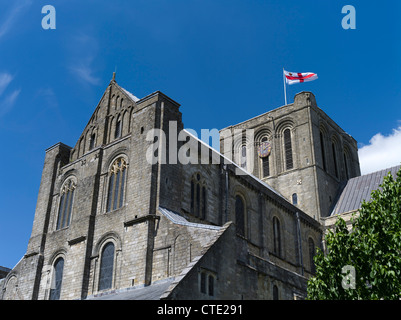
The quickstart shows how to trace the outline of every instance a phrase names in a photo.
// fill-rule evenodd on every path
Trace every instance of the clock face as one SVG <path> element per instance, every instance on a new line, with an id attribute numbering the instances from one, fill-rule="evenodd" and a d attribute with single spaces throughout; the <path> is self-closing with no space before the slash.
<path id="1" fill-rule="evenodd" d="M 258 148 L 258 153 L 259 157 L 263 158 L 269 156 L 271 152 L 272 146 L 271 148 L 271 143 L 268 141 L 263 141 Z"/>

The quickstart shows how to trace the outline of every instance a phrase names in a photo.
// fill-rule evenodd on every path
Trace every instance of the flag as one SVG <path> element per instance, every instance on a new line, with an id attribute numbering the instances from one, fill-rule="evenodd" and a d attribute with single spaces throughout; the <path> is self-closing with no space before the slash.
<path id="1" fill-rule="evenodd" d="M 290 85 L 297 83 L 312 81 L 317 79 L 318 78 L 317 74 L 309 72 L 304 73 L 300 73 L 290 72 L 283 70 L 284 72 L 286 83 Z"/>

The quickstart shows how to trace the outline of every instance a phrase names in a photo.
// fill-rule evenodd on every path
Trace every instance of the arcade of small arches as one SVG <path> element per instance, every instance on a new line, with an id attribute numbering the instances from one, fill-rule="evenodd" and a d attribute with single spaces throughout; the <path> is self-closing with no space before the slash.
<path id="1" fill-rule="evenodd" d="M 274 174 L 272 170 L 274 164 L 277 168 L 277 173 L 295 169 L 294 148 L 294 131 L 292 122 L 287 120 L 282 124 L 280 124 L 273 134 L 269 129 L 263 128 L 256 133 L 253 143 L 254 149 L 254 154 L 250 156 L 249 139 L 243 138 L 241 142 L 236 144 L 235 158 L 241 167 L 248 170 L 252 167 L 248 161 L 255 159 L 255 173 L 260 178 L 266 178 Z M 356 174 L 352 170 L 352 155 L 350 147 L 345 140 L 340 138 L 337 134 L 333 133 L 329 136 L 326 126 L 322 124 L 319 131 L 320 153 L 321 161 L 317 162 L 324 171 L 332 175 L 338 180 L 347 180 Z M 261 154 L 261 148 L 269 148 L 269 151 Z M 274 142 L 279 146 L 273 146 Z"/>

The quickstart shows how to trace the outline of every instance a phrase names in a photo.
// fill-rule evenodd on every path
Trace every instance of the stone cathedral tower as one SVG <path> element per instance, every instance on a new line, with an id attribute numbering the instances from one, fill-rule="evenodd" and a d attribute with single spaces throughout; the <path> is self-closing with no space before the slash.
<path id="1" fill-rule="evenodd" d="M 159 166 L 148 163 L 144 155 L 149 143 L 146 139 L 146 132 L 154 128 L 163 128 L 171 120 L 177 121 L 182 128 L 181 114 L 177 103 L 158 91 L 139 99 L 118 85 L 113 74 L 113 78 L 105 91 L 76 144 L 73 148 L 59 142 L 46 150 L 44 165 L 31 236 L 28 245 L 27 252 L 18 267 L 20 273 L 25 274 L 25 284 L 18 287 L 21 297 L 33 299 L 73 299 L 85 297 L 89 294 L 106 288 L 139 284 L 149 284 L 151 280 L 153 251 L 153 239 L 151 235 L 154 231 L 158 196 L 157 183 Z M 122 247 L 125 252 L 140 250 L 134 262 L 143 266 L 137 269 L 131 268 L 129 278 L 123 279 L 127 284 L 119 284 L 116 278 L 99 276 L 100 261 L 96 258 L 104 251 L 107 244 L 113 253 L 112 266 L 120 268 Z M 128 229 L 135 229 L 135 241 L 125 244 Z M 60 271 L 64 278 L 57 279 L 57 270 L 74 270 L 70 274 Z M 124 264 L 134 264 L 124 255 Z M 58 290 L 57 285 L 62 286 L 64 290 Z"/>
<path id="2" fill-rule="evenodd" d="M 317 105 L 314 95 L 310 92 L 301 92 L 295 96 L 294 102 L 248 120 L 221 130 L 220 132 L 229 131 L 233 134 L 237 130 L 243 130 L 243 139 L 233 145 L 231 158 L 254 175 L 269 184 L 292 203 L 317 220 L 329 215 L 343 183 L 353 177 L 360 175 L 360 171 L 356 141 L 342 129 L 321 109 Z M 253 130 L 254 141 L 250 141 L 245 133 L 249 129 Z M 224 154 L 224 141 L 221 141 L 221 149 Z M 248 148 L 252 144 L 253 148 Z"/>

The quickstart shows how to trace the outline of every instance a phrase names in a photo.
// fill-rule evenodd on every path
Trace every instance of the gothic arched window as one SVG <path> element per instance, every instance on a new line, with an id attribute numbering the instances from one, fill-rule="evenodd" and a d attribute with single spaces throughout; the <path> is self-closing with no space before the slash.
<path id="1" fill-rule="evenodd" d="M 109 172 L 109 181 L 108 196 L 106 210 L 108 212 L 122 207 L 124 199 L 124 193 L 126 173 L 127 164 L 124 158 L 121 157 L 114 161 Z"/>
<path id="2" fill-rule="evenodd" d="M 314 258 L 313 260 L 315 253 L 315 246 L 314 242 L 312 238 L 310 238 L 308 239 L 309 255 L 310 263 L 311 273 L 315 273 L 315 269 Z"/>
<path id="3" fill-rule="evenodd" d="M 345 177 L 347 180 L 350 178 L 350 174 L 349 167 L 350 169 L 349 163 L 349 159 L 350 159 L 349 155 L 349 151 L 346 149 L 344 149 L 343 155 L 344 159 L 345 173 Z"/>
<path id="4" fill-rule="evenodd" d="M 52 278 L 52 284 L 51 286 L 49 299 L 52 300 L 59 300 L 60 298 L 62 282 L 63 274 L 64 263 L 64 259 L 60 257 L 56 261 L 54 265 L 53 273 Z"/>
<path id="5" fill-rule="evenodd" d="M 198 173 L 192 178 L 191 183 L 191 192 L 190 207 L 191 213 L 197 217 L 199 217 L 202 219 L 206 219 L 207 205 L 206 188 L 204 184 L 204 182 L 199 173 Z"/>
<path id="6" fill-rule="evenodd" d="M 201 293 L 205 293 L 206 295 L 206 276 L 207 276 L 205 272 L 201 272 L 200 275 L 201 279 L 200 280 L 200 291 Z"/>
<path id="7" fill-rule="evenodd" d="M 72 208 L 74 193 L 76 186 L 76 185 L 73 179 L 69 179 L 63 186 L 61 190 L 61 194 L 59 210 L 56 229 L 57 230 L 64 228 L 68 226 L 69 226 L 71 218 Z"/>
<path id="8" fill-rule="evenodd" d="M 323 170 L 326 171 L 327 171 L 326 162 L 326 157 L 325 146 L 324 135 L 322 131 L 320 131 L 320 140 L 321 150 L 322 160 Z"/>
<path id="9" fill-rule="evenodd" d="M 201 215 L 201 219 L 205 219 L 206 217 L 206 203 L 207 199 L 206 194 L 206 188 L 204 185 L 202 188 L 202 198 Z"/>
<path id="10" fill-rule="evenodd" d="M 338 166 L 337 161 L 338 161 L 337 158 L 336 145 L 334 141 L 332 143 L 332 152 L 333 160 L 334 172 L 336 177 L 339 178 Z"/>
<path id="11" fill-rule="evenodd" d="M 200 273 L 200 282 L 199 280 L 200 288 L 200 292 L 204 294 L 206 294 L 210 296 L 215 296 L 215 291 L 217 279 L 217 275 L 213 272 L 206 270 L 201 270 Z"/>
<path id="12" fill-rule="evenodd" d="M 240 149 L 240 167 L 244 169 L 248 168 L 247 167 L 247 156 L 246 151 L 247 153 L 246 146 L 247 145 L 242 145 Z"/>
<path id="13" fill-rule="evenodd" d="M 273 251 L 275 255 L 281 256 L 281 244 L 280 227 L 280 223 L 277 217 L 273 217 L 273 228 L 274 246 Z"/>
<path id="14" fill-rule="evenodd" d="M 290 129 L 285 129 L 284 132 L 284 141 L 285 161 L 285 166 L 286 170 L 292 169 L 293 167 L 293 161 L 292 148 L 291 133 Z"/>
<path id="15" fill-rule="evenodd" d="M 195 203 L 195 184 L 193 180 L 191 180 L 191 200 L 190 209 L 191 213 L 194 213 Z"/>
<path id="16" fill-rule="evenodd" d="M 273 287 L 273 300 L 279 300 L 279 295 L 278 288 L 275 284 Z"/>
<path id="17" fill-rule="evenodd" d="M 196 203 L 195 214 L 196 216 L 200 216 L 201 199 L 201 188 L 199 183 L 197 183 L 196 186 Z"/>
<path id="18" fill-rule="evenodd" d="M 90 139 L 89 150 L 92 150 L 95 146 L 96 138 L 96 134 L 94 133 L 92 133 Z"/>
<path id="19" fill-rule="evenodd" d="M 99 282 L 98 289 L 99 291 L 109 289 L 112 287 L 113 275 L 114 263 L 114 259 L 115 247 L 113 243 L 114 242 L 108 242 L 104 247 L 102 251 L 101 258 L 99 276 Z"/>
<path id="20" fill-rule="evenodd" d="M 213 276 L 209 274 L 208 279 L 208 292 L 209 296 L 214 296 L 214 278 Z"/>
<path id="21" fill-rule="evenodd" d="M 270 174 L 270 169 L 269 162 L 270 156 L 265 156 L 261 158 L 262 164 L 262 177 L 268 177 Z M 261 143 L 266 143 L 268 142 L 268 138 L 267 137 L 263 137 L 261 140 Z"/>
<path id="22" fill-rule="evenodd" d="M 116 139 L 120 137 L 121 137 L 122 129 L 122 125 L 121 116 L 118 116 L 117 120 L 116 121 L 115 131 L 114 138 Z"/>
<path id="23" fill-rule="evenodd" d="M 237 195 L 235 201 L 235 212 L 236 230 L 237 234 L 244 236 L 245 236 L 245 207 L 244 202 L 241 196 Z"/>
<path id="24" fill-rule="evenodd" d="M 293 205 L 297 205 L 298 204 L 298 200 L 297 193 L 293 193 L 292 196 L 292 203 Z"/>

